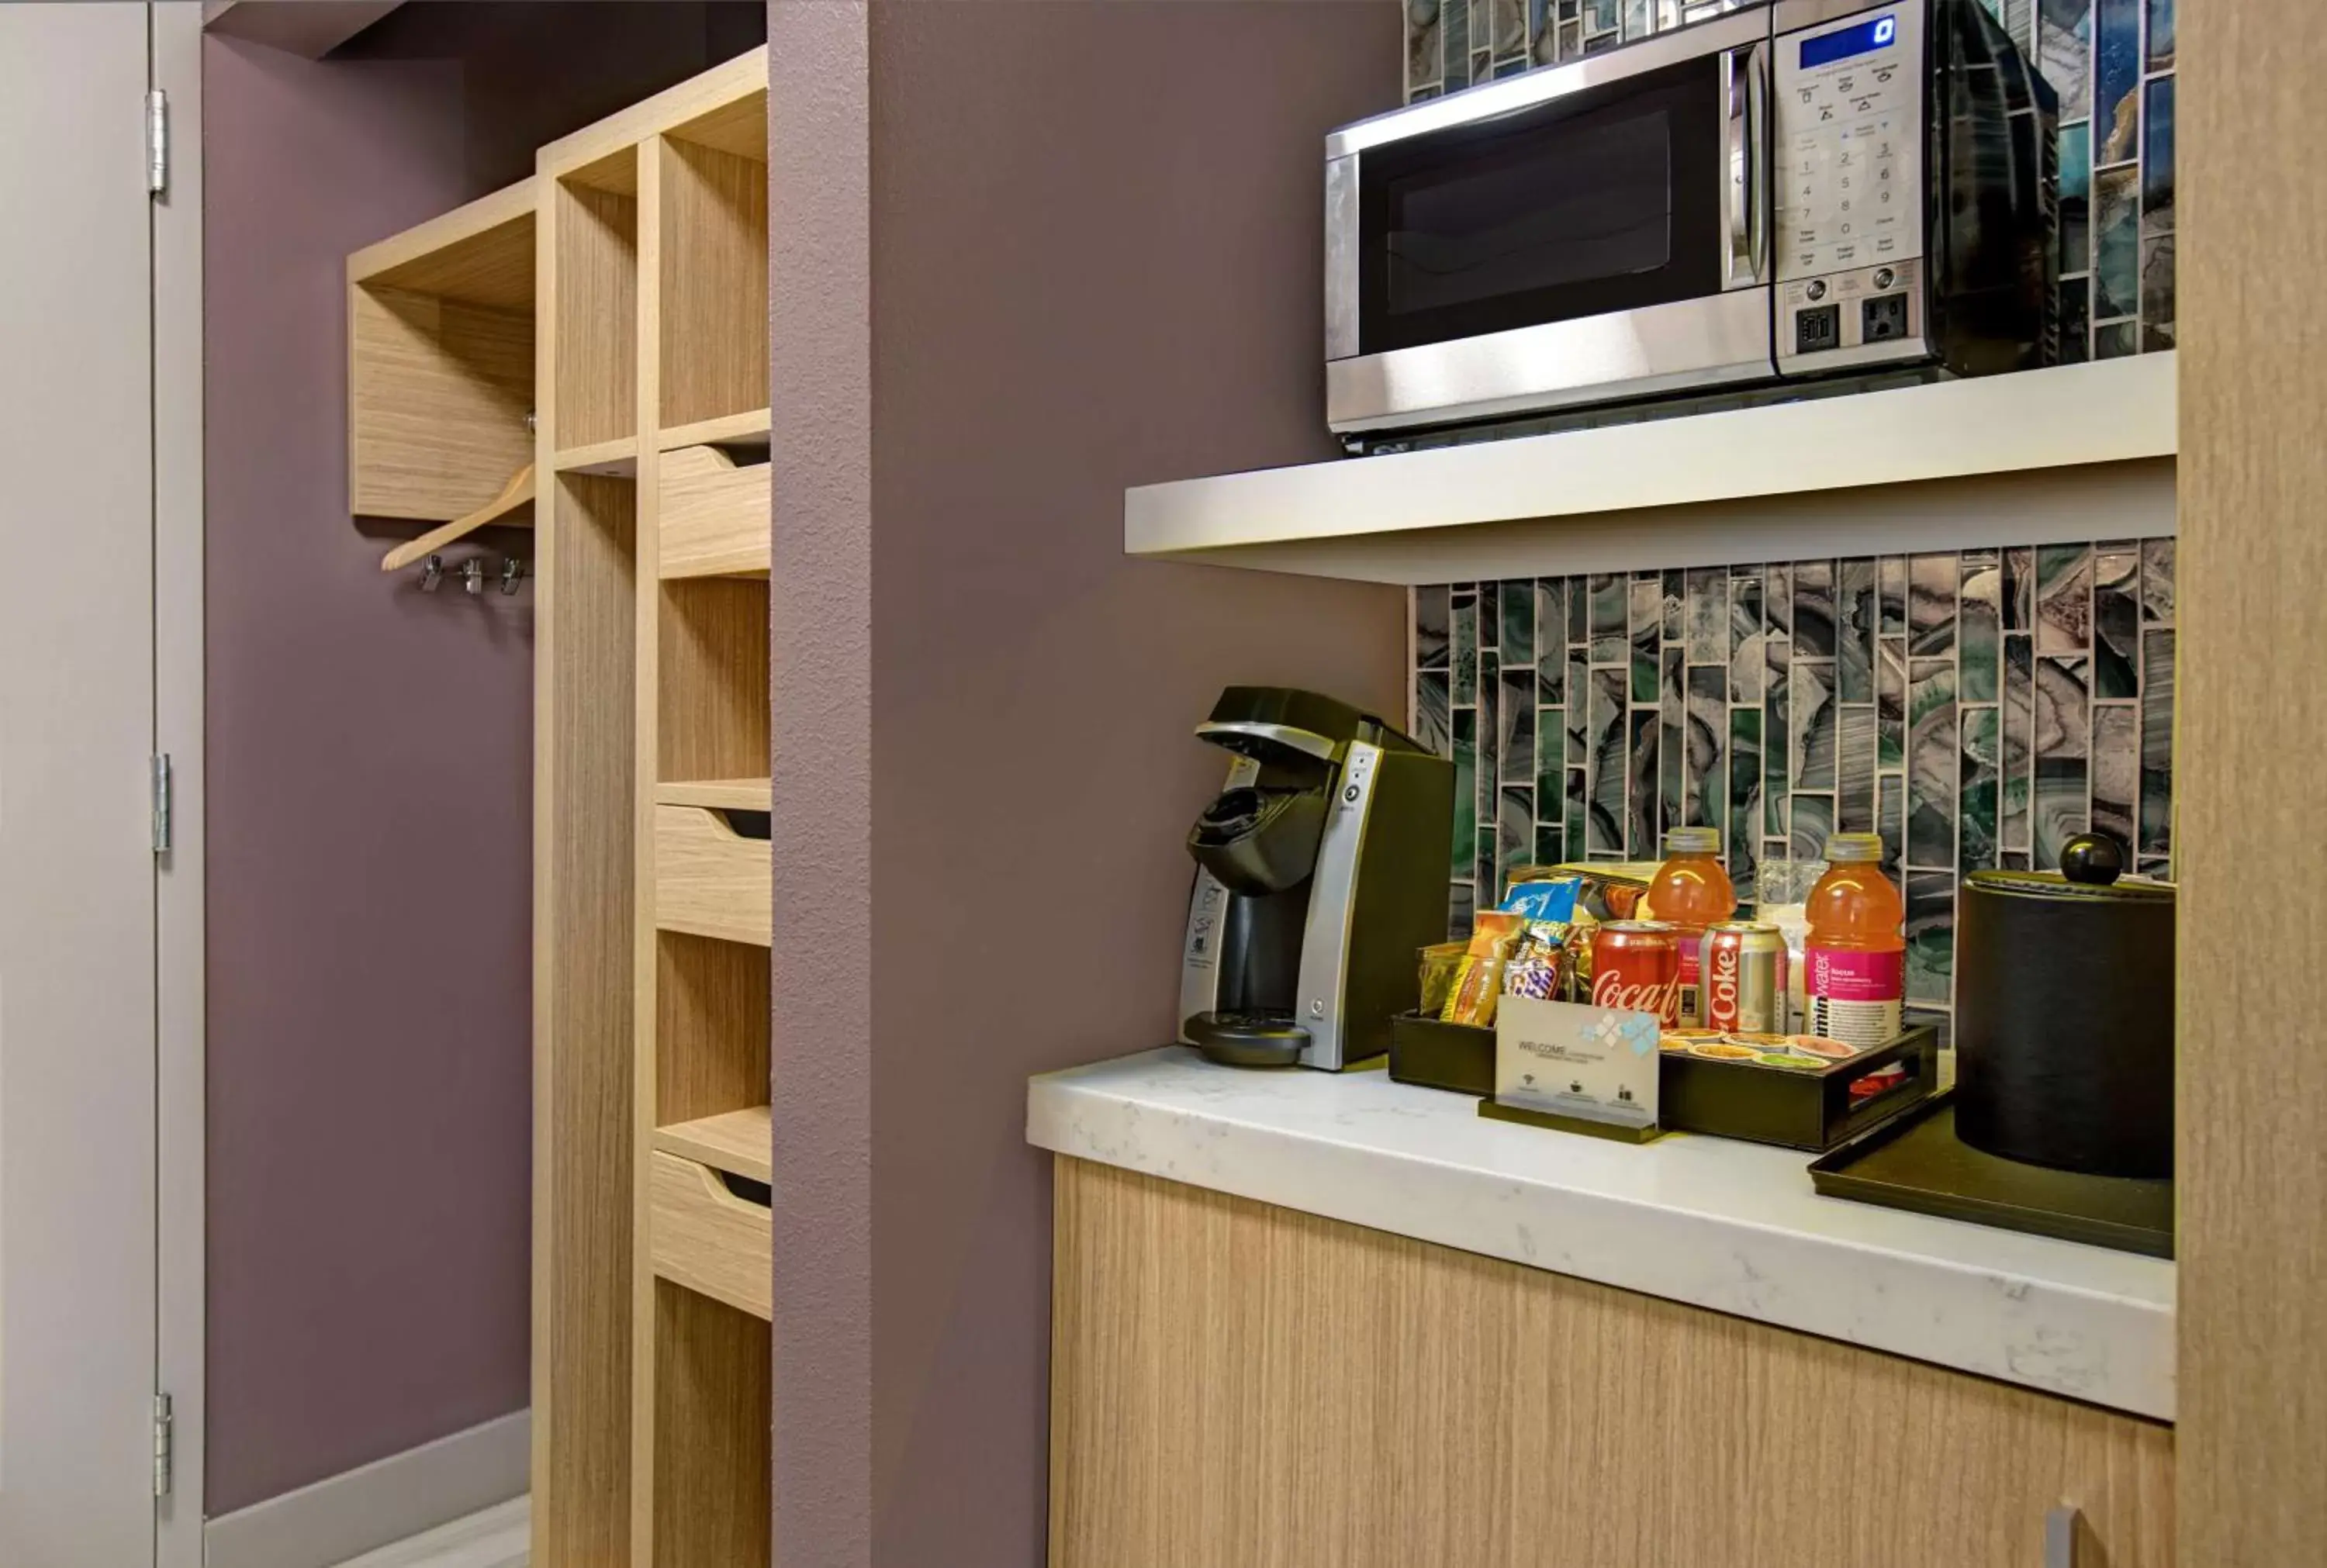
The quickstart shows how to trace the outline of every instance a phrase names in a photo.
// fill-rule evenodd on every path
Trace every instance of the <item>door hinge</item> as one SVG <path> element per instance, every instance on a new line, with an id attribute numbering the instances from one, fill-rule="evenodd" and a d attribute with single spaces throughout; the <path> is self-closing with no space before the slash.
<path id="1" fill-rule="evenodd" d="M 168 119 L 166 92 L 152 89 L 145 96 L 146 178 L 149 195 L 160 195 L 167 191 L 169 167 Z"/>
<path id="2" fill-rule="evenodd" d="M 171 1496 L 173 1484 L 174 1435 L 172 1395 L 157 1393 L 154 1397 L 153 1416 L 154 1451 L 154 1495 L 157 1499 Z"/>
<path id="3" fill-rule="evenodd" d="M 160 854 L 169 852 L 173 846 L 172 761 L 168 754 L 155 754 L 151 759 L 151 845 L 154 854 Z"/>

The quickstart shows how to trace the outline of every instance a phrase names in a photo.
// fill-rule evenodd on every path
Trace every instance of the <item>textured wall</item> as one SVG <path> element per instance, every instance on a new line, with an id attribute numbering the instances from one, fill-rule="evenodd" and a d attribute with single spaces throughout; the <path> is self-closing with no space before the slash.
<path id="1" fill-rule="evenodd" d="M 408 6 L 325 62 L 216 37 L 204 44 L 209 800 L 208 1134 L 208 1512 L 221 1514 L 523 1406 L 528 1399 L 531 595 L 425 595 L 377 570 L 386 540 L 350 527 L 345 489 L 344 256 L 530 171 L 534 145 L 755 42 L 760 10 L 645 5 Z"/>
<path id="2" fill-rule="evenodd" d="M 1032 1566 L 1044 1557 L 1050 1218 L 1048 1161 L 1023 1143 L 1026 1075 L 1167 1039 L 1190 870 L 1181 841 L 1225 764 L 1189 734 L 1223 684 L 1240 679 L 1309 684 L 1394 712 L 1402 705 L 1403 610 L 1397 590 L 1125 560 L 1121 491 L 1129 483 L 1327 456 L 1319 358 L 1322 135 L 1397 90 L 1394 11 L 1359 4 L 883 4 L 871 8 L 772 5 L 775 339 L 777 945 L 775 984 L 777 1535 L 788 1561 Z M 844 75 L 869 72 L 869 169 L 860 175 Z"/>
<path id="3" fill-rule="evenodd" d="M 1322 136 L 1396 88 L 1394 13 L 1371 0 L 1358 5 L 875 5 L 873 23 L 874 1069 L 875 1560 L 883 1568 L 1039 1563 L 1044 1536 L 1050 1160 L 1023 1144 L 1025 1076 L 1169 1039 L 1191 868 L 1182 844 L 1196 809 L 1220 788 L 1226 760 L 1189 735 L 1223 685 L 1240 680 L 1312 686 L 1395 714 L 1402 701 L 1403 597 L 1396 589 L 1126 560 L 1121 552 L 1121 492 L 1126 484 L 1333 456 L 1322 414 Z"/>
<path id="4" fill-rule="evenodd" d="M 772 852 L 777 870 L 771 985 L 773 1152 L 773 1486 L 777 1550 L 783 1563 L 864 1568 L 871 1560 L 873 1028 L 873 562 L 867 19 L 863 5 L 769 5 L 772 556 L 771 576 Z"/>

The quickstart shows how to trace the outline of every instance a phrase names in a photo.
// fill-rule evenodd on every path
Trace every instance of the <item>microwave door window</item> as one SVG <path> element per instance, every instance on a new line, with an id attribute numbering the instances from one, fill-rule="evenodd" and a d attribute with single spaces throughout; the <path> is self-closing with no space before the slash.
<path id="1" fill-rule="evenodd" d="M 1391 184 L 1387 245 L 1387 313 L 1394 319 L 1660 271 L 1673 259 L 1672 160 L 1669 117 L 1660 112 L 1635 116 L 1569 136 L 1524 138 L 1445 174 L 1415 174 Z"/>
<path id="2" fill-rule="evenodd" d="M 1715 59 L 1705 56 L 1475 124 L 1458 126 L 1365 152 L 1360 165 L 1360 352 L 1372 353 L 1720 294 L 1727 153 Z"/>

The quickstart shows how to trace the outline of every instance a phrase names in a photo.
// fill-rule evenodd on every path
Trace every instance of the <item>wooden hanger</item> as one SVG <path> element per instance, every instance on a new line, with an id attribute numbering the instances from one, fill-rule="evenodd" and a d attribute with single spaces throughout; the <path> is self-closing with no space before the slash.
<path id="1" fill-rule="evenodd" d="M 393 572 L 423 560 L 430 555 L 479 529 L 501 519 L 519 507 L 532 502 L 536 497 L 535 467 L 529 462 L 516 471 L 499 495 L 483 507 L 444 525 L 391 550 L 382 560 L 382 572 Z"/>

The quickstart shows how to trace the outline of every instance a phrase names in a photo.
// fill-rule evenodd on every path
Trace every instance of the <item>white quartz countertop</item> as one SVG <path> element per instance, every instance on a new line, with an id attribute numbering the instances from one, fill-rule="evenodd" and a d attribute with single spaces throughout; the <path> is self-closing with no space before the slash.
<path id="1" fill-rule="evenodd" d="M 1818 1196 L 1802 1153 L 1678 1133 L 1640 1147 L 1483 1119 L 1472 1097 L 1397 1083 L 1379 1069 L 1342 1074 L 1226 1069 L 1176 1045 L 1035 1078 L 1029 1086 L 1028 1141 L 1042 1149 L 1909 1357 L 2157 1419 L 2174 1416 L 2173 1265 L 2163 1260 Z"/>

